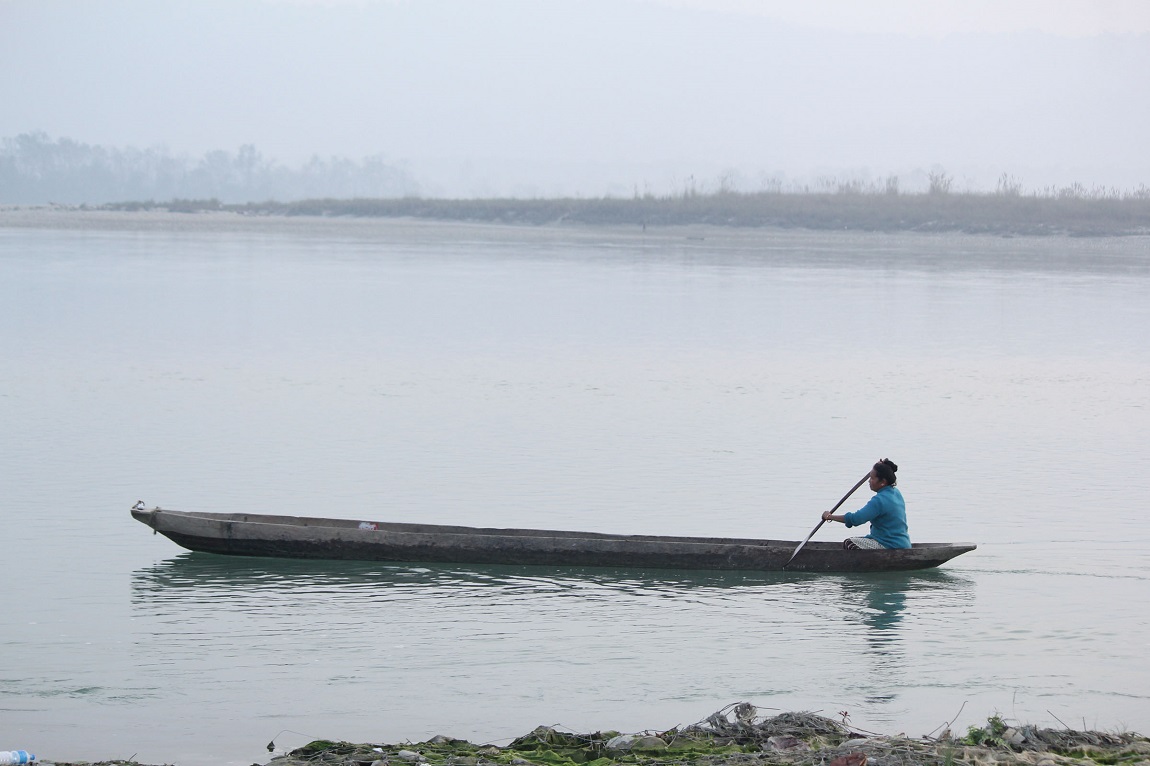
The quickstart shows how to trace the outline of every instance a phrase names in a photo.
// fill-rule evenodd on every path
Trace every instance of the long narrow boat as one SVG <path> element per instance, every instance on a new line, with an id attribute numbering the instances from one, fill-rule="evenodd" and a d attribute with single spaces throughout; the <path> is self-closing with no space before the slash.
<path id="1" fill-rule="evenodd" d="M 319 559 L 488 564 L 587 566 L 671 569 L 781 571 L 793 553 L 798 542 L 756 539 L 621 535 L 568 531 L 487 528 L 237 513 L 205 513 L 168 510 L 157 507 L 148 509 L 141 502 L 130 510 L 134 518 L 188 550 L 228 555 Z M 787 567 L 788 571 L 825 572 L 872 572 L 929 569 L 977 547 L 969 543 L 917 543 L 908 549 L 872 550 L 844 550 L 840 543 L 809 542 Z"/>

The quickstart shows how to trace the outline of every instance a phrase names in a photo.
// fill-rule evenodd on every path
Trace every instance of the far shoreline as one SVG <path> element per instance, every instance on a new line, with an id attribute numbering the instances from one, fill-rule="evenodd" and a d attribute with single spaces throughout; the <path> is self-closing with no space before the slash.
<path id="1" fill-rule="evenodd" d="M 410 197 L 396 198 L 329 199 L 229 204 L 214 199 L 131 202 L 101 205 L 95 209 L 118 211 L 160 210 L 185 213 L 232 212 L 248 216 L 398 218 L 535 226 L 571 224 L 594 226 L 665 227 L 699 225 L 736 228 L 773 228 L 824 231 L 959 233 L 1007 236 L 1125 236 L 1150 234 L 1150 194 L 1099 196 L 1055 196 L 960 193 L 935 194 L 722 192 L 661 197 L 637 196 L 630 198 L 447 199 Z"/>
<path id="2" fill-rule="evenodd" d="M 417 221 L 507 225 L 526 228 L 563 227 L 654 229 L 700 226 L 734 230 L 792 230 L 896 233 L 900 232 L 1031 237 L 1121 237 L 1150 235 L 1150 192 L 1040 195 L 962 192 L 908 194 L 847 191 L 812 193 L 774 192 L 723 192 L 656 197 L 651 196 L 584 198 L 425 198 L 421 197 L 322 199 L 229 203 L 214 199 L 146 200 L 87 205 L 37 205 L 0 207 L 0 226 L 12 218 L 13 211 L 43 211 L 122 214 L 163 213 L 184 215 L 231 214 L 247 218 L 282 219 L 312 218 L 366 220 L 403 219 Z"/>

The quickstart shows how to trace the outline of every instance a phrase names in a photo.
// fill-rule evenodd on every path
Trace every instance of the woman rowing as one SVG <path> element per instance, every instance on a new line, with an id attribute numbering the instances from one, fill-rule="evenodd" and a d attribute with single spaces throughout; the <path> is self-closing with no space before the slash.
<path id="1" fill-rule="evenodd" d="M 823 520 L 844 523 L 849 529 L 870 522 L 870 532 L 867 536 L 847 538 L 843 543 L 843 548 L 856 549 L 911 548 L 906 519 L 904 498 L 896 485 L 897 465 L 884 457 L 875 464 L 869 476 L 869 487 L 876 494 L 864 507 L 857 511 L 835 516 L 830 510 L 822 514 Z"/>

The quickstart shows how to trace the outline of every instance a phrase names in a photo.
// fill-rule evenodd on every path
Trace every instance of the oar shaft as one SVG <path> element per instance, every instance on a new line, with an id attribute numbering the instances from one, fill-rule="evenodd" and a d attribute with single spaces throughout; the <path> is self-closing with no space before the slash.
<path id="1" fill-rule="evenodd" d="M 840 500 L 830 511 L 832 514 L 841 507 L 850 496 L 864 483 L 869 480 L 871 473 L 869 470 L 868 473 L 857 482 Z"/>
<path id="2" fill-rule="evenodd" d="M 820 519 L 820 521 L 812 531 L 796 548 L 792 555 L 783 566 L 783 570 L 791 563 L 806 544 L 818 531 L 825 522 L 825 519 Z M 832 515 L 858 488 L 870 478 L 870 471 L 867 472 L 840 500 L 830 511 Z"/>

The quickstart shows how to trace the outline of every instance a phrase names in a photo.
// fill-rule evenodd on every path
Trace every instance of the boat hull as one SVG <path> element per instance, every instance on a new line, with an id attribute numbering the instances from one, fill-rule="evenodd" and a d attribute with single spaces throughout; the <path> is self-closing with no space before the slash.
<path id="1" fill-rule="evenodd" d="M 568 566 L 672 569 L 778 571 L 784 568 L 798 542 L 773 540 L 626 535 L 548 530 L 499 529 L 246 514 L 195 513 L 133 507 L 132 516 L 188 550 L 226 555 L 314 559 L 439 563 Z M 825 572 L 863 572 L 904 571 L 933 568 L 977 546 L 966 543 L 924 543 L 897 550 L 844 550 L 839 543 L 809 542 L 786 569 L 790 571 Z"/>

